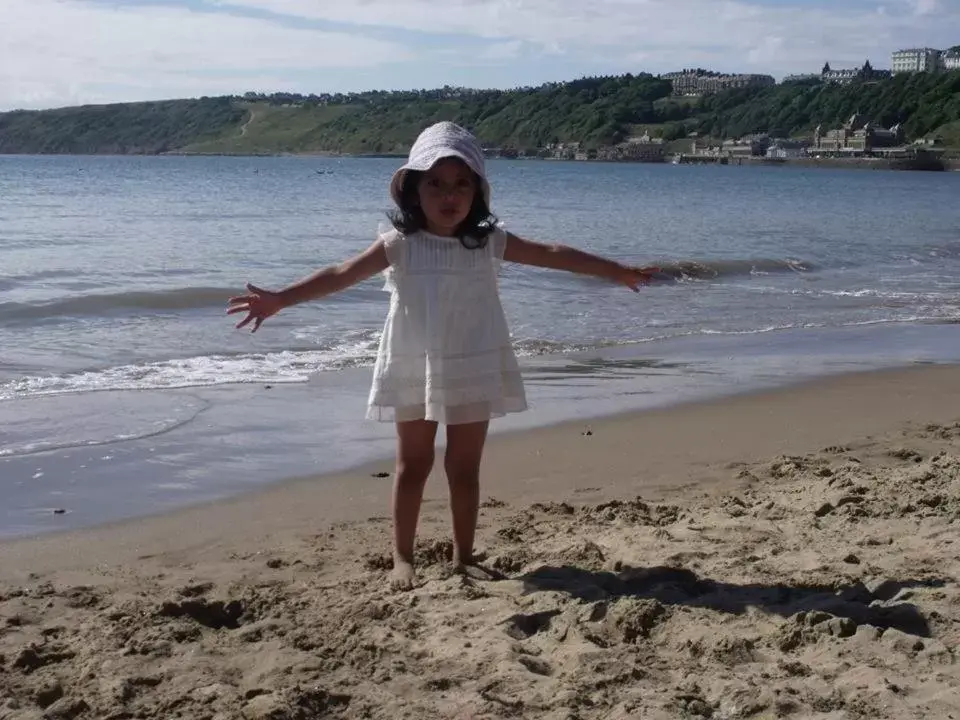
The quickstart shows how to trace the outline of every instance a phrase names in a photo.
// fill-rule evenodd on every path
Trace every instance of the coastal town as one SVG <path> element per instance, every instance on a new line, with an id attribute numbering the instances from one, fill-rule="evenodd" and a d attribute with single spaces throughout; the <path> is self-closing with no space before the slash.
<path id="1" fill-rule="evenodd" d="M 775 131 L 719 141 L 701 137 L 695 132 L 672 142 L 656 134 L 655 129 L 645 128 L 614 147 L 586 148 L 580 143 L 552 143 L 534 152 L 505 149 L 490 149 L 490 155 L 509 157 L 536 157 L 541 159 L 694 164 L 792 163 L 805 164 L 858 163 L 865 166 L 881 164 L 919 169 L 942 169 L 944 149 L 936 136 L 908 139 L 900 125 L 880 127 L 858 112 L 839 127 L 817 126 L 810 135 L 789 137 Z M 783 78 L 783 84 L 831 85 L 866 84 L 880 82 L 902 74 L 960 72 L 960 45 L 947 50 L 915 48 L 897 50 L 891 57 L 891 69 L 876 69 L 868 60 L 861 67 L 837 68 L 827 62 L 819 73 L 792 75 Z M 660 75 L 673 85 L 673 100 L 680 102 L 685 98 L 695 99 L 727 90 L 771 87 L 777 84 L 773 76 L 760 74 L 727 74 L 696 68 Z"/>

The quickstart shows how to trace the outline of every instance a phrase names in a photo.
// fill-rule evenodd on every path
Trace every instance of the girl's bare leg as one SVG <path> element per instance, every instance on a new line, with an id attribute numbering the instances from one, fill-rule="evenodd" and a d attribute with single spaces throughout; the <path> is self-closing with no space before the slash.
<path id="1" fill-rule="evenodd" d="M 415 577 L 413 561 L 416 532 L 424 488 L 433 466 L 437 423 L 424 420 L 397 423 L 398 444 L 396 470 L 393 492 L 394 545 L 394 568 L 390 578 L 391 587 L 396 590 L 409 590 L 413 588 Z"/>
<path id="2" fill-rule="evenodd" d="M 479 477 L 482 455 L 489 425 L 489 421 L 447 426 L 447 444 L 445 456 L 445 469 L 449 486 L 454 538 L 454 566 L 463 571 L 474 564 L 473 551 L 479 504 Z"/>

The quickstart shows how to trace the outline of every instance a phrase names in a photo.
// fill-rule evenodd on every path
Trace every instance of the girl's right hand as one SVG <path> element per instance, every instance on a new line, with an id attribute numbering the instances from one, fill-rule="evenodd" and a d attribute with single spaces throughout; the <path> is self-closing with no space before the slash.
<path id="1" fill-rule="evenodd" d="M 230 298 L 227 313 L 232 314 L 246 311 L 249 315 L 236 325 L 238 329 L 242 328 L 252 321 L 255 322 L 250 332 L 256 332 L 264 320 L 277 313 L 285 306 L 279 293 L 262 289 L 248 283 L 246 287 L 249 294 Z"/>

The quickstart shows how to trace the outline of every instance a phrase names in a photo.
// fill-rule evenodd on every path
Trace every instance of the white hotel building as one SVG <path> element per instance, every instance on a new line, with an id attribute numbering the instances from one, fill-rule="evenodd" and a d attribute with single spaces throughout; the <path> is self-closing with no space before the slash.
<path id="1" fill-rule="evenodd" d="M 960 69 L 960 50 L 956 47 L 950 50 L 942 51 L 930 48 L 905 49 L 895 52 L 892 57 L 894 74 L 903 73 L 932 72 L 938 70 L 956 71 Z"/>
<path id="2" fill-rule="evenodd" d="M 892 56 L 892 69 L 895 74 L 904 73 L 933 72 L 941 67 L 941 58 L 943 54 L 940 50 L 929 48 L 916 48 L 896 51 Z"/>

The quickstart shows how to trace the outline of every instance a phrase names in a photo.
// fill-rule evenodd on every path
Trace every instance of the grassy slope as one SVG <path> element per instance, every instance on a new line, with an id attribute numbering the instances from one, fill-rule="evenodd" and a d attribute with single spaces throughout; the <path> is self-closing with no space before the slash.
<path id="1" fill-rule="evenodd" d="M 240 103 L 247 114 L 242 125 L 227 130 L 217 138 L 205 142 L 189 144 L 180 149 L 184 153 L 241 154 L 307 153 L 396 154 L 407 152 L 410 140 L 428 123 L 453 118 L 460 107 L 456 102 L 435 102 L 406 107 L 369 108 L 357 105 L 317 106 L 276 106 L 265 103 Z"/>
<path id="2" fill-rule="evenodd" d="M 356 110 L 351 106 L 291 107 L 280 107 L 257 103 L 240 103 L 247 114 L 239 127 L 227 129 L 220 137 L 204 142 L 189 144 L 180 149 L 184 153 L 231 154 L 265 154 L 309 152 L 321 149 L 316 142 L 317 133 L 343 116 Z"/>

